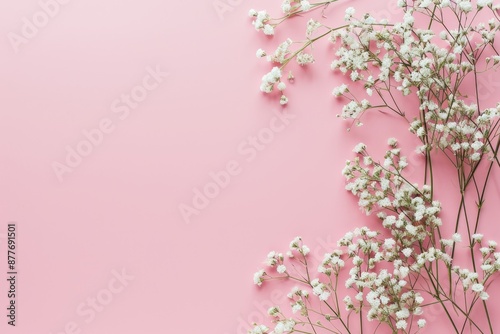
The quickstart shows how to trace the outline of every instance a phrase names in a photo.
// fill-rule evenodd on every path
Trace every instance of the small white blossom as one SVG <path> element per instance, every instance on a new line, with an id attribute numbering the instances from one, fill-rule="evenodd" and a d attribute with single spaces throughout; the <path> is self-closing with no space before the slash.
<path id="1" fill-rule="evenodd" d="M 269 328 L 263 325 L 255 325 L 254 328 L 249 331 L 249 334 L 267 334 L 269 330 Z"/>
<path id="2" fill-rule="evenodd" d="M 477 234 L 473 234 L 472 237 L 474 241 L 474 242 L 478 243 L 482 243 L 481 242 L 483 238 L 483 235 L 481 234 L 475 233 Z"/>
<path id="3" fill-rule="evenodd" d="M 277 316 L 280 312 L 280 308 L 278 306 L 274 306 L 268 309 L 268 314 L 271 316 Z"/>
<path id="4" fill-rule="evenodd" d="M 311 5 L 309 1 L 305 0 L 301 0 L 300 2 L 301 10 L 303 11 L 307 11 L 311 9 Z"/>
<path id="5" fill-rule="evenodd" d="M 410 257 L 413 251 L 411 248 L 406 248 L 402 250 L 402 252 L 406 257 Z"/>
<path id="6" fill-rule="evenodd" d="M 487 6 L 491 6 L 493 1 L 491 0 L 477 0 L 476 4 L 478 9 L 480 9 Z"/>
<path id="7" fill-rule="evenodd" d="M 472 5 L 470 1 L 466 0 L 461 0 L 458 4 L 459 8 L 464 12 L 467 13 L 471 11 L 472 11 Z"/>
<path id="8" fill-rule="evenodd" d="M 287 270 L 285 265 L 279 265 L 276 270 L 277 270 L 278 273 L 282 274 L 286 272 L 286 270 Z"/>
<path id="9" fill-rule="evenodd" d="M 344 94 L 349 91 L 348 88 L 349 87 L 345 84 L 342 84 L 341 86 L 334 88 L 334 89 L 332 93 L 334 96 L 338 97 Z"/>
<path id="10" fill-rule="evenodd" d="M 263 282 L 263 278 L 265 275 L 265 274 L 264 270 L 260 270 L 254 274 L 254 284 L 261 286 Z"/>
<path id="11" fill-rule="evenodd" d="M 262 49 L 258 49 L 256 53 L 256 56 L 259 58 L 264 57 L 266 56 L 266 52 Z"/>
<path id="12" fill-rule="evenodd" d="M 280 104 L 282 105 L 286 105 L 288 102 L 288 98 L 284 95 L 282 95 L 280 99 Z"/>
<path id="13" fill-rule="evenodd" d="M 268 24 L 266 24 L 263 29 L 264 34 L 269 35 L 274 35 L 274 27 L 272 25 Z"/>
<path id="14" fill-rule="evenodd" d="M 331 293 L 327 291 L 323 291 L 319 296 L 319 298 L 321 301 L 325 301 L 330 297 Z"/>
<path id="15" fill-rule="evenodd" d="M 478 283 L 472 285 L 472 289 L 474 292 L 478 292 L 478 293 L 484 290 L 484 286 L 482 284 Z"/>
<path id="16" fill-rule="evenodd" d="M 350 20 L 355 13 L 355 9 L 352 7 L 348 7 L 345 11 L 345 19 L 346 21 Z"/>
<path id="17" fill-rule="evenodd" d="M 282 10 L 284 14 L 288 14 L 290 13 L 292 8 L 291 5 L 290 0 L 284 0 L 282 6 Z"/>
<path id="18" fill-rule="evenodd" d="M 429 6 L 429 5 L 433 4 L 433 1 L 431 0 L 422 0 L 420 3 L 419 7 L 422 8 L 428 8 Z"/>
<path id="19" fill-rule="evenodd" d="M 406 329 L 407 327 L 407 322 L 404 320 L 399 320 L 398 322 L 397 320 L 396 327 L 398 329 Z"/>
<path id="20" fill-rule="evenodd" d="M 354 147 L 353 152 L 358 153 L 358 154 L 365 150 L 366 149 L 366 145 L 364 143 L 360 143 L 358 144 Z"/>

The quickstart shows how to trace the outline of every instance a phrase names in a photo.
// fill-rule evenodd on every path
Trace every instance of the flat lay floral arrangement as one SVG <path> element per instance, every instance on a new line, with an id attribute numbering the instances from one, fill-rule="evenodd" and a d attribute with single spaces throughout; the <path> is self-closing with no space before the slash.
<path id="1" fill-rule="evenodd" d="M 482 227 L 496 222 L 484 219 L 482 214 L 486 205 L 497 205 L 499 198 L 487 198 L 487 189 L 500 162 L 498 155 L 500 144 L 500 104 L 490 106 L 477 87 L 481 76 L 494 74 L 500 65 L 500 48 L 494 43 L 500 28 L 499 5 L 490 0 L 429 0 L 415 1 L 397 0 L 401 15 L 391 20 L 377 18 L 351 7 L 345 10 L 344 22 L 332 22 L 324 12 L 337 1 L 309 1 L 285 0 L 270 9 L 276 17 L 263 10 L 250 10 L 249 14 L 254 28 L 271 37 L 279 29 L 286 32 L 297 16 L 308 19 L 302 41 L 289 39 L 277 42 L 274 50 L 257 49 L 257 56 L 271 63 L 270 71 L 262 77 L 261 91 L 276 96 L 276 103 L 287 104 L 300 97 L 286 94 L 288 84 L 300 85 L 300 78 L 291 69 L 294 65 L 311 66 L 315 61 L 314 48 L 318 43 L 332 44 L 331 64 L 314 64 L 343 74 L 343 84 L 332 88 L 332 94 L 344 104 L 339 116 L 354 126 L 363 126 L 362 120 L 368 112 L 384 118 L 391 113 L 402 119 L 409 133 L 420 141 L 416 150 L 426 162 L 419 171 L 420 185 L 407 175 L 408 162 L 395 138 L 387 138 L 387 150 L 384 156 L 372 156 L 367 145 L 359 143 L 342 171 L 348 192 L 357 197 L 360 209 L 367 215 L 375 215 L 379 220 L 376 230 L 353 222 L 352 231 L 338 238 L 338 248 L 328 250 L 320 264 L 311 265 L 310 250 L 299 236 L 292 240 L 287 251 L 273 251 L 268 254 L 265 267 L 254 274 L 254 281 L 258 286 L 270 284 L 287 286 L 291 281 L 297 285 L 288 293 L 289 303 L 269 308 L 269 322 L 255 325 L 248 333 L 417 333 L 432 329 L 433 323 L 426 319 L 426 309 L 437 306 L 443 311 L 439 323 L 446 325 L 446 333 L 500 333 L 500 321 L 491 306 L 490 287 L 496 285 L 500 263 L 500 250 L 495 242 L 482 232 Z M 456 185 L 448 190 L 458 199 L 457 210 L 442 219 L 442 212 L 447 210 L 436 197 L 435 181 L 436 156 L 456 178 Z M 410 98 L 416 102 L 411 109 L 403 101 Z M 361 221 L 359 213 L 355 213 L 352 221 Z"/>

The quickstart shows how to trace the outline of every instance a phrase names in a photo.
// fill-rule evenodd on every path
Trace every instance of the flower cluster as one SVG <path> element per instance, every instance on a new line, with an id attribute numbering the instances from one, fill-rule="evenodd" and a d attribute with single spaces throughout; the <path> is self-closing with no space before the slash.
<path id="1" fill-rule="evenodd" d="M 367 215 L 374 211 L 378 211 L 378 217 L 383 221 L 382 226 L 390 231 L 393 237 L 406 247 L 412 247 L 414 243 L 423 241 L 430 235 L 434 235 L 435 231 L 442 223 L 438 215 L 441 210 L 440 202 L 431 200 L 431 187 L 425 186 L 419 189 L 417 184 L 412 184 L 403 177 L 402 172 L 408 165 L 406 158 L 402 156 L 396 140 L 391 138 L 389 142 L 391 149 L 387 151 L 383 164 L 376 163 L 367 152 L 364 144 L 357 145 L 354 150 L 358 155 L 354 161 L 347 161 L 342 174 L 349 180 L 345 188 L 359 198 L 358 205 Z"/>
<path id="2" fill-rule="evenodd" d="M 288 104 L 284 72 L 292 61 L 303 67 L 316 62 L 313 45 L 324 39 L 336 48 L 329 68 L 340 73 L 347 79 L 332 90 L 332 94 L 345 102 L 338 116 L 360 125 L 364 114 L 375 110 L 389 111 L 401 117 L 409 130 L 419 141 L 416 151 L 425 158 L 421 186 L 406 176 L 409 163 L 395 139 L 388 139 L 389 148 L 380 161 L 369 155 L 365 144 L 361 143 L 354 148 L 355 158 L 347 161 L 342 173 L 346 179 L 346 189 L 357 198 L 359 208 L 367 215 L 376 214 L 379 220 L 377 228 L 355 228 L 338 241 L 338 248 L 327 252 L 313 274 L 308 249 L 299 237 L 293 240 L 287 253 L 270 252 L 267 258 L 268 272 L 259 270 L 253 280 L 259 286 L 270 280 L 290 280 L 303 284 L 289 293 L 291 314 L 283 311 L 277 306 L 270 309 L 269 314 L 273 319 L 274 329 L 256 323 L 250 334 L 310 333 L 326 332 L 351 333 L 351 313 L 358 313 L 362 328 L 364 319 L 386 326 L 394 333 L 417 332 L 426 325 L 425 310 L 430 305 L 440 305 L 453 332 L 462 333 L 466 330 L 486 332 L 474 317 L 481 313 L 492 333 L 493 321 L 488 310 L 488 288 L 500 271 L 500 254 L 494 241 L 485 241 L 479 227 L 485 202 L 487 185 L 494 167 L 500 167 L 500 102 L 495 106 L 484 100 L 479 87 L 480 77 L 500 68 L 500 54 L 494 43 L 500 29 L 499 5 L 490 0 L 395 0 L 401 12 L 399 19 L 389 21 L 370 14 L 361 14 L 352 7 L 346 8 L 341 24 L 332 25 L 326 11 L 335 0 L 318 2 L 283 0 L 281 7 L 284 17 L 274 19 L 265 11 L 249 11 L 256 29 L 270 35 L 292 17 L 309 14 L 303 42 L 288 38 L 270 52 L 260 49 L 255 54 L 271 63 L 273 69 L 262 78 L 261 91 L 268 94 L 278 89 L 281 105 Z M 451 174 L 457 174 L 456 190 L 460 199 L 455 222 L 443 221 L 441 217 L 442 205 L 435 197 L 434 157 L 437 153 L 450 162 Z M 315 8 L 322 8 L 321 17 L 312 15 Z M 402 102 L 410 98 L 414 101 L 414 108 Z M 290 70 L 288 80 L 295 79 Z M 466 254 L 469 261 L 462 261 Z"/>
<path id="3" fill-rule="evenodd" d="M 264 92 L 271 92 L 274 88 L 275 84 L 280 82 L 282 74 L 281 70 L 277 67 L 274 67 L 271 71 L 262 77 L 262 81 L 261 90 Z"/>
<path id="4" fill-rule="evenodd" d="M 435 104 L 430 101 L 423 106 L 429 111 L 425 113 L 425 123 L 417 119 L 411 123 L 410 130 L 422 139 L 426 136 L 428 144 L 423 149 L 429 147 L 437 147 L 453 156 L 457 157 L 457 164 L 462 163 L 469 165 L 473 165 L 479 161 L 485 153 L 490 153 L 495 150 L 491 146 L 490 135 L 496 133 L 497 126 L 496 121 L 500 115 L 500 104 L 495 108 L 488 108 L 480 112 L 476 104 L 468 105 L 462 100 L 455 99 L 455 101 L 448 100 L 448 107 L 441 109 Z"/>
<path id="5" fill-rule="evenodd" d="M 269 35 L 274 35 L 274 26 L 268 23 L 271 19 L 269 14 L 265 11 L 259 11 L 251 10 L 249 13 L 250 18 L 251 17 L 255 19 L 252 22 L 256 30 L 261 30 L 264 34 Z"/>
<path id="6" fill-rule="evenodd" d="M 411 321 L 415 320 L 419 328 L 425 326 L 425 320 L 421 318 L 423 298 L 420 293 L 410 288 L 409 279 L 411 269 L 401 257 L 410 258 L 412 251 L 408 252 L 409 247 L 404 249 L 393 239 L 382 239 L 379 233 L 365 227 L 356 229 L 352 232 L 348 233 L 338 242 L 338 246 L 342 248 L 326 254 L 318 269 L 319 276 L 338 279 L 341 270 L 346 266 L 350 267 L 349 278 L 345 283 L 346 287 L 355 290 L 355 296 L 346 295 L 344 299 L 345 309 L 349 311 L 362 312 L 366 304 L 369 308 L 366 315 L 369 320 L 377 320 L 382 323 L 387 323 L 392 329 L 406 329 Z M 308 278 L 302 273 L 296 273 L 297 276 L 287 275 L 291 279 L 297 280 L 306 285 L 305 290 L 295 287 L 288 295 L 292 312 L 296 317 L 289 318 L 281 310 L 279 306 L 271 307 L 268 312 L 276 324 L 273 331 L 257 323 L 249 333 L 260 333 L 260 329 L 267 333 L 290 333 L 296 325 L 307 323 L 303 318 L 309 319 L 312 305 L 310 298 L 311 294 L 334 310 L 334 315 L 324 315 L 330 321 L 338 319 L 341 309 L 336 310 L 337 291 L 330 278 L 325 281 L 322 277 Z M 308 252 L 303 251 L 303 245 L 299 245 L 301 238 L 296 238 L 290 245 L 297 245 L 291 248 L 298 252 L 303 260 L 299 261 L 306 269 L 307 276 L 309 277 L 306 260 Z M 279 268 L 284 258 L 282 254 L 271 252 L 266 259 L 267 264 Z M 377 265 L 384 262 L 391 264 L 392 270 L 383 269 L 378 271 Z M 258 271 L 255 276 L 262 277 L 262 271 Z M 281 278 L 268 276 L 268 280 Z M 289 257 L 290 261 L 295 258 Z"/>
<path id="7" fill-rule="evenodd" d="M 381 323 L 386 323 L 393 329 L 406 329 L 411 319 L 416 316 L 420 316 L 423 312 L 421 306 L 424 300 L 419 292 L 409 288 L 411 269 L 405 260 L 411 256 L 413 249 L 409 247 L 405 247 L 392 238 L 382 239 L 378 232 L 371 231 L 367 228 L 361 228 L 349 233 L 340 240 L 338 244 L 348 248 L 349 257 L 352 261 L 352 266 L 349 272 L 350 277 L 345 282 L 346 287 L 354 289 L 358 293 L 353 297 L 347 296 L 343 299 L 347 309 L 360 313 L 365 302 L 369 307 L 367 314 L 368 320 L 376 320 Z M 376 269 L 377 265 L 383 263 L 390 264 L 389 269 Z M 424 324 L 419 317 L 420 324 Z"/>
<path id="8" fill-rule="evenodd" d="M 299 236 L 292 241 L 286 254 L 273 251 L 269 253 L 265 262 L 270 267 L 275 269 L 277 275 L 272 276 L 261 270 L 255 274 L 255 283 L 260 286 L 265 280 L 290 279 L 305 284 L 305 289 L 295 288 L 288 295 L 293 316 L 288 318 L 277 306 L 270 309 L 269 313 L 275 320 L 275 330 L 257 324 L 249 333 L 257 333 L 265 327 L 264 333 L 291 333 L 297 325 L 311 324 L 310 313 L 317 313 L 311 300 L 311 294 L 335 313 L 323 315 L 329 322 L 341 319 L 341 309 L 338 303 L 339 298 L 343 299 L 345 311 L 365 314 L 367 320 L 385 324 L 394 332 L 406 331 L 413 327 L 418 329 L 426 326 L 423 290 L 442 303 L 451 297 L 445 292 L 447 288 L 436 278 L 439 267 L 445 268 L 454 282 L 455 290 L 459 287 L 463 294 L 474 303 L 478 300 L 487 300 L 489 296 L 485 289 L 493 277 L 500 269 L 500 252 L 496 252 L 496 243 L 492 241 L 483 244 L 483 235 L 476 233 L 472 237 L 473 250 L 482 257 L 481 273 L 454 264 L 453 255 L 455 246 L 463 241 L 461 235 L 455 232 L 449 239 L 440 238 L 442 222 L 438 216 L 441 210 L 441 204 L 432 198 L 432 189 L 428 186 L 419 187 L 404 178 L 403 173 L 407 165 L 405 157 L 401 155 L 397 140 L 393 138 L 388 140 L 389 148 L 382 163 L 378 163 L 369 155 L 365 144 L 359 143 L 353 150 L 358 156 L 352 161 L 347 161 L 343 174 L 348 181 L 346 189 L 359 198 L 359 207 L 368 214 L 376 211 L 381 223 L 380 230 L 371 230 L 367 227 L 357 228 L 343 236 L 337 243 L 339 248 L 325 254 L 317 269 L 316 277 L 310 274 L 307 258 L 310 251 Z M 344 286 L 355 293 L 338 296 L 338 281 L 343 271 L 349 272 Z M 420 280 L 434 281 L 435 290 L 425 290 L 426 283 L 416 283 Z M 463 314 L 467 313 L 466 308 L 461 309 L 458 303 L 453 306 Z M 350 323 L 343 322 L 347 331 Z M 297 262 L 304 270 L 298 270 Z M 319 327 L 328 325 L 318 322 Z M 288 265 L 285 261 L 296 261 Z"/>

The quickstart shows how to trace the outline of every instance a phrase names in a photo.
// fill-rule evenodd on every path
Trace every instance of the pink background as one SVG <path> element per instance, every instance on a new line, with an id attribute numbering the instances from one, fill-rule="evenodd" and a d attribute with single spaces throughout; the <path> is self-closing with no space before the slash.
<path id="1" fill-rule="evenodd" d="M 296 83 L 288 91 L 290 105 L 283 111 L 275 99 L 260 95 L 260 78 L 270 66 L 254 57 L 257 48 L 276 44 L 254 30 L 247 15 L 248 8 L 278 8 L 280 2 L 232 0 L 231 10 L 219 16 L 212 0 L 196 1 L 122 0 L 74 0 L 60 7 L 60 12 L 15 54 L 6 34 L 20 33 L 23 19 L 41 11 L 36 0 L 4 1 L 0 2 L 0 95 L 2 103 L 0 129 L 0 262 L 0 311 L 7 304 L 4 274 L 6 225 L 11 221 L 18 222 L 18 327 L 6 326 L 5 310 L 0 312 L 0 332 L 38 334 L 79 333 L 97 334 L 176 333 L 241 334 L 244 322 L 259 321 L 265 309 L 287 292 L 275 285 L 260 294 L 252 283 L 252 276 L 269 250 L 285 250 L 292 237 L 302 235 L 317 257 L 333 245 L 345 231 L 366 224 L 366 218 L 358 211 L 355 199 L 343 190 L 344 181 L 340 173 L 346 159 L 352 158 L 351 148 L 360 141 L 369 142 L 375 154 L 380 154 L 389 135 L 401 138 L 409 149 L 416 145 L 403 123 L 374 115 L 366 118 L 364 128 L 347 133 L 348 124 L 336 118 L 340 105 L 329 94 L 342 78 L 328 71 L 328 60 L 334 56 L 328 45 L 317 49 L 318 66 L 298 70 Z M 81 163 L 59 181 L 51 165 L 55 162 L 65 163 L 67 145 L 74 148 L 85 138 L 81 131 L 97 128 L 103 119 L 109 119 L 114 127 Z M 187 224 L 178 210 L 181 204 L 191 205 L 195 188 L 202 189 L 213 180 L 209 173 L 223 171 L 232 160 L 237 162 L 241 171 Z M 113 112 L 112 103 L 142 83 L 149 67 L 170 73 L 123 121 Z M 115 284 L 113 271 L 124 271 L 134 277 L 89 321 L 76 310 L 90 298 L 109 298 L 109 284 Z M 295 118 L 250 160 L 248 137 L 260 134 L 280 111 Z M 387 16 L 393 15 L 392 7 L 381 1 L 351 1 L 349 4 Z M 331 16 L 341 18 L 344 6 L 334 6 Z M 447 185 L 453 177 L 444 169 L 440 178 Z M 302 37 L 306 27 L 298 20 L 297 37 Z M 423 162 L 413 155 L 411 162 L 418 169 Z M 492 195 L 497 197 L 498 187 L 492 187 Z M 289 36 L 278 34 L 276 41 Z M 445 196 L 443 202 L 456 200 Z"/>

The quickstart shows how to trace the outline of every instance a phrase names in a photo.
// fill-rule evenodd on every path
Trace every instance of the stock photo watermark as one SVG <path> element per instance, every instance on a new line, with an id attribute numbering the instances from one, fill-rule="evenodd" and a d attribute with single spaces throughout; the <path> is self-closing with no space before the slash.
<path id="1" fill-rule="evenodd" d="M 227 13 L 233 12 L 235 8 L 241 5 L 244 1 L 245 0 L 214 0 L 212 4 L 213 7 L 220 20 L 222 21 L 224 20 Z"/>
<path id="2" fill-rule="evenodd" d="M 57 17 L 64 5 L 68 4 L 72 0 L 38 0 L 39 9 L 32 14 L 31 17 L 22 17 L 18 32 L 8 32 L 7 37 L 16 55 L 19 51 L 21 46 L 27 44 L 38 35 L 40 31 L 48 25 L 50 21 Z"/>
<path id="3" fill-rule="evenodd" d="M 268 126 L 261 129 L 254 135 L 250 135 L 240 142 L 236 149 L 238 157 L 227 162 L 222 170 L 209 172 L 208 176 L 210 180 L 201 186 L 193 188 L 192 193 L 192 198 L 189 204 L 182 203 L 178 205 L 179 212 L 186 224 L 190 223 L 193 216 L 199 216 L 203 210 L 207 208 L 213 200 L 219 196 L 223 190 L 229 186 L 233 178 L 239 175 L 243 172 L 245 164 L 252 163 L 258 157 L 259 153 L 266 149 L 275 139 L 277 134 L 285 130 L 296 117 L 295 115 L 287 113 L 275 112 L 273 117 L 270 120 Z"/>
<path id="4" fill-rule="evenodd" d="M 100 290 L 96 293 L 89 296 L 83 301 L 76 306 L 75 313 L 78 320 L 67 322 L 62 329 L 48 333 L 51 334 L 79 334 L 83 332 L 83 328 L 85 324 L 89 324 L 112 303 L 116 296 L 124 291 L 135 278 L 135 277 L 127 273 L 125 269 L 120 270 L 122 271 L 112 270 L 111 273 L 112 277 L 104 288 Z"/>
<path id="5" fill-rule="evenodd" d="M 125 121 L 140 105 L 140 103 L 146 100 L 150 93 L 159 88 L 169 74 L 161 69 L 159 64 L 155 68 L 148 66 L 142 81 L 126 93 L 122 93 L 120 97 L 112 101 L 110 109 L 115 119 L 111 117 L 105 117 L 98 121 L 94 127 L 89 129 L 83 129 L 81 133 L 81 139 L 74 145 L 65 145 L 66 154 L 63 161 L 52 161 L 52 168 L 59 182 L 63 182 L 66 174 L 72 173 L 75 169 L 81 165 L 85 158 L 91 155 L 95 148 L 103 144 L 105 137 L 113 132 L 120 121 Z"/>

